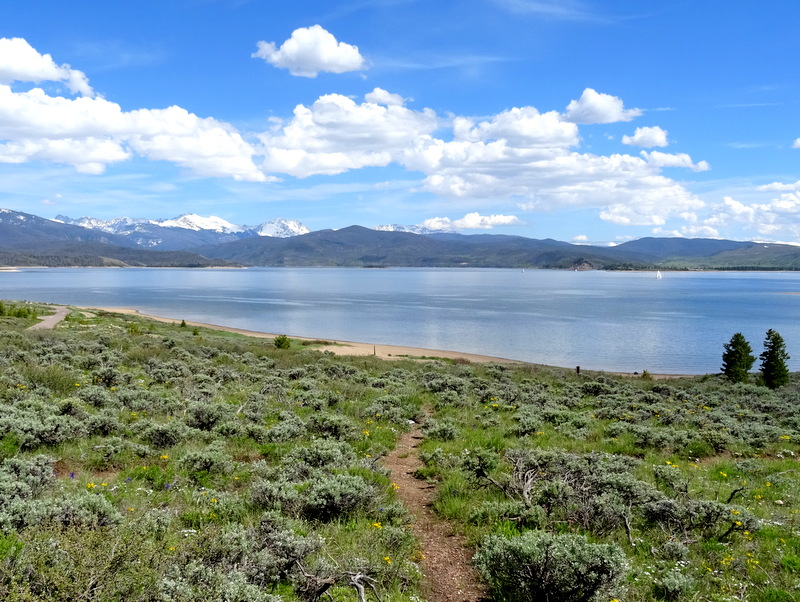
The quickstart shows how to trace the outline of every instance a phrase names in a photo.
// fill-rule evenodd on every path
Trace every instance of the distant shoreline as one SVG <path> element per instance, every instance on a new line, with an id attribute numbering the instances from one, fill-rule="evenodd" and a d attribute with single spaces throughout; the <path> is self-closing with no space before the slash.
<path id="1" fill-rule="evenodd" d="M 372 356 L 387 360 L 406 359 L 438 358 L 467 361 L 477 363 L 504 363 L 518 365 L 530 365 L 570 370 L 566 367 L 552 366 L 493 356 L 454 351 L 402 346 L 317 338 L 313 337 L 286 335 L 290 338 L 302 341 L 321 341 L 314 349 L 331 352 L 336 355 L 359 356 Z M 184 320 L 187 325 L 234 333 L 255 338 L 273 339 L 281 333 L 268 333 L 202 322 L 198 322 L 144 313 L 136 308 L 94 307 L 72 306 L 84 311 L 102 311 L 137 316 L 165 323 L 179 323 Z M 624 377 L 639 378 L 642 374 L 621 372 L 607 372 L 588 369 L 583 371 L 586 374 L 611 374 Z M 675 374 L 651 374 L 651 378 L 658 380 L 685 378 L 695 378 L 699 375 Z"/>

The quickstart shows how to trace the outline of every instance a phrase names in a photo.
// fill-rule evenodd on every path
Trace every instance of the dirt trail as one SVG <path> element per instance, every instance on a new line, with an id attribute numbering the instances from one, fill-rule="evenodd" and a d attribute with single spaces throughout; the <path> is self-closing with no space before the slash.
<path id="1" fill-rule="evenodd" d="M 40 317 L 41 321 L 38 323 L 29 327 L 28 330 L 52 329 L 59 323 L 64 320 L 71 310 L 67 307 L 61 306 L 50 306 L 54 310 L 54 314 Z"/>
<path id="2" fill-rule="evenodd" d="M 423 436 L 417 427 L 401 436 L 395 448 L 384 460 L 384 466 L 390 471 L 393 482 L 398 485 L 397 495 L 413 516 L 412 531 L 419 541 L 424 558 L 421 563 L 424 576 L 423 583 L 423 592 L 428 602 L 477 602 L 485 598 L 485 591 L 479 582 L 471 561 L 474 551 L 467 547 L 463 536 L 453 534 L 452 527 L 433 513 L 432 505 L 436 495 L 435 486 L 414 477 L 414 471 L 423 466 L 416 449 Z"/>

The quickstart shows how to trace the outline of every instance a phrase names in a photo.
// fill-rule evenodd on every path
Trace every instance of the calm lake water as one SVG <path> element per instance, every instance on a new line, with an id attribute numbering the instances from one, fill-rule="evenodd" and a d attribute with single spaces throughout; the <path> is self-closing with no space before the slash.
<path id="1" fill-rule="evenodd" d="M 800 273 L 666 273 L 660 281 L 653 273 L 581 272 L 532 270 L 450 269 L 255 268 L 243 270 L 73 269 L 27 269 L 17 272 L 0 272 L 0 298 L 89 306 L 132 307 L 151 314 L 267 332 L 292 335 L 462 351 L 560 366 L 612 371 L 698 374 L 719 372 L 723 347 L 734 332 L 742 331 L 758 357 L 767 330 L 774 327 L 786 340 L 791 370 L 800 370 L 800 294 Z"/>

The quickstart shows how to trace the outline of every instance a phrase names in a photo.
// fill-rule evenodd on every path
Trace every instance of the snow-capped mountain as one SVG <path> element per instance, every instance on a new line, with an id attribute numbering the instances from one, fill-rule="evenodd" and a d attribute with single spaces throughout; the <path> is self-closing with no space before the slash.
<path id="1" fill-rule="evenodd" d="M 149 223 L 149 220 L 129 218 L 125 217 L 108 220 L 102 220 L 89 217 L 84 217 L 73 219 L 59 214 L 53 221 L 71 225 L 75 225 L 94 230 L 99 230 L 104 232 L 116 234 L 122 231 L 131 230 L 135 228 L 139 223 L 144 224 Z"/>
<path id="2" fill-rule="evenodd" d="M 256 226 L 242 226 L 234 224 L 216 216 L 206 217 L 194 214 L 186 214 L 170 219 L 149 219 L 124 217 L 107 220 L 85 217 L 75 219 L 59 214 L 53 221 L 119 235 L 126 237 L 137 246 L 165 250 L 180 250 L 218 244 L 255 236 L 265 236 L 283 238 L 309 233 L 309 229 L 297 220 L 275 219 Z"/>
<path id="3" fill-rule="evenodd" d="M 238 233 L 243 232 L 245 228 L 233 224 L 221 218 L 214 216 L 205 217 L 194 214 L 185 214 L 173 219 L 161 220 L 154 220 L 151 222 L 162 227 L 172 227 L 183 228 L 196 231 L 205 230 L 221 233 Z"/>
<path id="4" fill-rule="evenodd" d="M 221 233 L 239 233 L 246 229 L 215 216 L 204 217 L 194 214 L 185 214 L 175 218 L 159 220 L 123 217 L 104 220 L 88 217 L 74 219 L 61 215 L 57 216 L 54 221 L 80 226 L 92 229 L 97 229 L 112 233 L 125 233 L 145 225 L 153 225 L 168 228 L 180 228 L 197 231 L 206 230 Z"/>
<path id="5" fill-rule="evenodd" d="M 383 225 L 375 226 L 373 229 L 377 231 L 404 232 L 425 235 L 433 234 L 433 233 L 442 231 L 433 230 L 417 225 L 407 225 L 391 224 L 389 225 Z"/>
<path id="6" fill-rule="evenodd" d="M 303 224 L 296 220 L 288 220 L 280 218 L 264 223 L 258 226 L 252 227 L 250 230 L 254 232 L 259 236 L 263 236 L 279 238 L 287 238 L 308 233 L 311 231 Z"/>

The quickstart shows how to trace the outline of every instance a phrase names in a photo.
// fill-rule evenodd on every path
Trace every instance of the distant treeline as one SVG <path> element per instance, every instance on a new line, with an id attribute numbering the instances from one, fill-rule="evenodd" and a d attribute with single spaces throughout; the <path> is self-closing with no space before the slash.
<path id="1" fill-rule="evenodd" d="M 201 267 L 231 266 L 236 265 L 224 260 L 211 259 L 192 253 L 180 251 L 154 251 L 114 248 L 112 252 L 106 255 L 83 253 L 59 252 L 35 253 L 22 253 L 7 251 L 0 251 L 0 266 L 11 266 L 30 267 L 34 266 L 53 267 L 182 267 L 190 268 Z"/>

